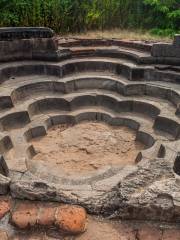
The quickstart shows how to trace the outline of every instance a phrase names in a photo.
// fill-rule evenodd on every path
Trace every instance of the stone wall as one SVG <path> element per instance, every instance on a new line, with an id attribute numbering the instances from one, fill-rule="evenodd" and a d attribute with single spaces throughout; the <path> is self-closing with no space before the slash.
<path id="1" fill-rule="evenodd" d="M 180 35 L 175 35 L 174 41 L 173 44 L 163 43 L 158 43 L 153 45 L 152 48 L 151 53 L 153 57 L 161 57 L 168 58 L 166 57 L 180 58 Z"/>
<path id="2" fill-rule="evenodd" d="M 63 55 L 58 50 L 58 44 L 54 35 L 54 33 L 51 29 L 47 28 L 0 28 L 0 62 L 12 61 L 19 60 L 52 60 L 56 61 Z"/>

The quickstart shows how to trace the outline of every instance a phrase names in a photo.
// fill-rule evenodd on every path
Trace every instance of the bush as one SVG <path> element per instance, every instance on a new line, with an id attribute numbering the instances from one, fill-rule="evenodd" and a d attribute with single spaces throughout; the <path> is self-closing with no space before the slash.
<path id="1" fill-rule="evenodd" d="M 163 37 L 173 37 L 174 35 L 179 33 L 180 35 L 180 31 L 176 31 L 172 29 L 168 28 L 166 29 L 152 28 L 154 29 L 150 30 L 150 33 L 153 35 L 155 35 Z"/>

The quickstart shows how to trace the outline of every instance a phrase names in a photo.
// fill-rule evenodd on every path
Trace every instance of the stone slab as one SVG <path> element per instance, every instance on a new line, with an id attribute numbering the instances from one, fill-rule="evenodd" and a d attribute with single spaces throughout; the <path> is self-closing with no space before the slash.
<path id="1" fill-rule="evenodd" d="M 36 38 L 51 38 L 54 36 L 54 32 L 53 30 L 49 28 L 39 27 L 2 27 L 4 28 L 0 28 L 0 41 L 5 40 L 23 39 Z"/>

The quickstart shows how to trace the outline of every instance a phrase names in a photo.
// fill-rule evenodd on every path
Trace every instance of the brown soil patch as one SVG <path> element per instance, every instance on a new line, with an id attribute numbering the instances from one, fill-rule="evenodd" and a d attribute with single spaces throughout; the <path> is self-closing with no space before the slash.
<path id="1" fill-rule="evenodd" d="M 70 174 L 78 173 L 86 174 L 87 172 L 91 172 L 107 165 L 121 165 L 134 164 L 138 152 L 144 148 L 143 144 L 135 141 L 135 132 L 126 127 L 115 127 L 109 126 L 103 123 L 89 122 L 85 122 L 74 126 L 65 126 L 61 125 L 51 128 L 48 132 L 47 136 L 33 140 L 32 142 L 38 154 L 32 159 L 35 161 L 44 161 L 51 166 L 55 164 L 57 168 L 63 169 L 65 173 Z"/>

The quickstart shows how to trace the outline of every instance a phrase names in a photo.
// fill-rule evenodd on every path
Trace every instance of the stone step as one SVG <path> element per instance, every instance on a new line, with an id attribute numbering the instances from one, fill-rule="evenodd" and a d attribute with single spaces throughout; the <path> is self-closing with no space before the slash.
<path id="1" fill-rule="evenodd" d="M 144 64 L 146 63 L 151 64 L 155 61 L 149 52 L 145 52 L 129 48 L 119 47 L 99 47 L 101 46 L 95 47 L 84 47 L 79 46 L 77 47 L 71 47 L 69 48 L 72 53 L 72 56 L 76 58 L 86 56 L 84 57 L 91 56 L 104 57 L 119 58 L 123 58 L 134 61 L 134 62 Z"/>
<path id="2" fill-rule="evenodd" d="M 66 38 L 58 38 L 59 46 L 68 48 L 73 47 L 77 47 L 81 46 L 88 47 L 95 47 L 102 46 L 106 47 L 115 46 L 124 47 L 132 49 L 137 49 L 135 50 L 150 52 L 152 47 L 152 43 L 148 42 L 140 41 L 132 41 L 117 39 L 101 39 L 103 38 L 98 39 L 94 39 L 72 38 L 64 39 Z"/>

